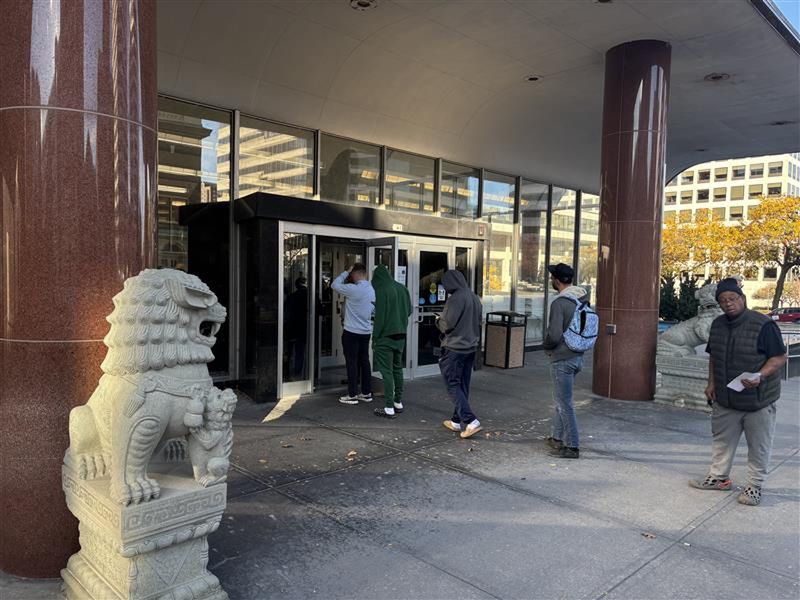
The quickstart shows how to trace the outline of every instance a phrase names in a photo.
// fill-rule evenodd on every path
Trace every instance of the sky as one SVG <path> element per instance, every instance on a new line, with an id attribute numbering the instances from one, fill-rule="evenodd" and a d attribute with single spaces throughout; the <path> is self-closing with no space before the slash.
<path id="1" fill-rule="evenodd" d="M 793 26 L 796 30 L 800 31 L 800 0 L 773 0 L 774 2 Z"/>

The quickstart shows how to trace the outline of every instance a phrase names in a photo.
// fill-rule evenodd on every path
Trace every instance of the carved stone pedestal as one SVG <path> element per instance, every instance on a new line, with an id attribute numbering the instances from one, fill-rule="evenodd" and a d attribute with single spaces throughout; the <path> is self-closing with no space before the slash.
<path id="1" fill-rule="evenodd" d="M 676 357 L 656 355 L 656 368 L 660 375 L 660 385 L 657 386 L 654 398 L 656 402 L 706 411 L 710 411 L 705 395 L 705 390 L 708 379 L 708 356 L 696 356 Z"/>
<path id="2" fill-rule="evenodd" d="M 217 578 L 206 569 L 208 558 L 207 535 L 218 528 L 226 503 L 226 484 L 202 487 L 192 479 L 189 464 L 166 467 L 151 466 L 150 474 L 161 486 L 160 498 L 126 506 L 112 502 L 108 493 L 109 479 L 81 480 L 75 471 L 65 464 L 62 470 L 62 481 L 69 510 L 79 519 L 81 550 L 70 558 L 66 568 L 61 572 L 67 599 L 110 600 L 114 599 L 225 600 L 229 599 Z"/>

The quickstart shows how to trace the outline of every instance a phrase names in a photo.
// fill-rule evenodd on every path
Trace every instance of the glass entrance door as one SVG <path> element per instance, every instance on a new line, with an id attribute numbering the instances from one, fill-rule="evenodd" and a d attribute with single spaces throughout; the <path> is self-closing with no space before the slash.
<path id="1" fill-rule="evenodd" d="M 414 305 L 414 331 L 412 343 L 416 356 L 412 356 L 412 376 L 417 377 L 435 374 L 438 370 L 438 361 L 441 350 L 440 333 L 436 326 L 436 320 L 446 301 L 446 292 L 442 282 L 445 271 L 452 266 L 452 247 L 415 244 L 415 260 L 413 266 L 413 280 L 412 301 Z"/>
<path id="2" fill-rule="evenodd" d="M 316 305 L 318 334 L 318 353 L 316 381 L 317 386 L 338 386 L 346 376 L 344 356 L 341 342 L 343 327 L 344 305 L 345 299 L 331 288 L 331 283 L 342 272 L 358 262 L 364 262 L 364 244 L 348 239 L 325 237 L 318 237 L 318 262 L 317 279 L 318 301 Z"/>

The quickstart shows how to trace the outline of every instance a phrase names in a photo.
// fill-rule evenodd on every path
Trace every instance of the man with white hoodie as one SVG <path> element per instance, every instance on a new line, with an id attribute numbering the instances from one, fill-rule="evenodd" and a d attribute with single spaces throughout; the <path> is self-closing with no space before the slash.
<path id="1" fill-rule="evenodd" d="M 579 437 L 577 421 L 573 404 L 573 386 L 575 377 L 582 367 L 583 354 L 569 349 L 564 340 L 564 333 L 571 323 L 579 302 L 585 301 L 586 290 L 573 284 L 574 271 L 571 267 L 563 263 L 548 266 L 552 287 L 558 294 L 550 307 L 548 327 L 543 346 L 550 360 L 550 367 L 553 386 L 554 410 L 550 437 L 546 438 L 546 443 L 551 449 L 549 454 L 556 457 L 574 459 L 579 458 Z"/>

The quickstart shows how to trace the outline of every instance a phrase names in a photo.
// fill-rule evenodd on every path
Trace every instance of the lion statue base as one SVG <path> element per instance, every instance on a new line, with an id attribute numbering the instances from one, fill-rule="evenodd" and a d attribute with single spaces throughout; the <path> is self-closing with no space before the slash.
<path id="1" fill-rule="evenodd" d="M 85 405 L 72 409 L 69 424 L 70 445 L 64 457 L 63 485 L 69 510 L 79 519 L 81 551 L 71 557 L 62 573 L 66 598 L 148 598 L 163 597 L 224 600 L 228 599 L 217 578 L 206 569 L 208 557 L 207 535 L 218 528 L 226 505 L 226 482 L 233 439 L 232 418 L 237 399 L 234 391 L 214 388 L 208 369 L 217 332 L 226 319 L 226 311 L 209 288 L 199 278 L 173 269 L 146 270 L 125 281 L 123 290 L 113 298 L 114 310 L 108 318 L 111 327 L 104 341 L 108 349 L 99 384 Z"/>

